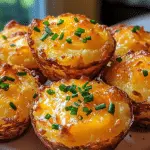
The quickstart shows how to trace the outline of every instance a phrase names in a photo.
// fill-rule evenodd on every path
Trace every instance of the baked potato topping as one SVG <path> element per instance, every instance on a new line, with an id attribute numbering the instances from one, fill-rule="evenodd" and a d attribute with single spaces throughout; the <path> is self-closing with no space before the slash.
<path id="1" fill-rule="evenodd" d="M 119 61 L 114 61 L 109 68 L 108 66 L 104 71 L 103 77 L 106 82 L 111 85 L 116 86 L 127 93 L 132 100 L 134 101 L 133 106 L 134 104 L 135 121 L 145 122 L 147 125 L 148 121 L 150 125 L 150 72 L 150 53 L 146 51 L 138 51 L 136 52 L 131 52 L 128 54 L 122 57 L 118 58 Z"/>
<path id="2" fill-rule="evenodd" d="M 18 23 L 14 21 L 10 21 L 4 28 L 5 29 L 1 32 L 0 33 L 0 59 L 2 63 L 7 63 L 13 65 L 22 65 L 27 68 L 32 69 L 38 68 L 37 64 L 34 58 L 33 57 L 27 42 L 26 35 L 27 35 L 28 27 L 26 26 L 21 25 Z"/>
<path id="3" fill-rule="evenodd" d="M 30 26 L 28 37 L 28 42 L 32 52 L 40 67 L 44 74 L 52 80 L 56 80 L 64 78 L 79 78 L 83 75 L 89 76 L 93 76 L 97 74 L 102 66 L 106 64 L 112 55 L 114 51 L 115 44 L 113 39 L 109 32 L 107 31 L 105 26 L 99 25 L 95 20 L 91 20 L 85 16 L 77 14 L 76 15 L 67 13 L 69 14 L 64 14 L 57 17 L 49 16 L 42 20 L 33 20 Z"/>
<path id="4" fill-rule="evenodd" d="M 144 28 L 139 26 L 133 26 L 120 25 L 112 27 L 109 28 L 111 32 L 111 33 L 116 41 L 116 50 L 114 55 L 117 56 L 122 56 L 126 54 L 130 51 L 133 51 L 146 50 L 150 51 L 150 33 L 144 30 Z"/>
<path id="5" fill-rule="evenodd" d="M 126 134 L 132 123 L 132 108 L 130 104 L 130 101 L 126 94 L 121 91 L 115 87 L 112 87 L 102 82 L 98 83 L 95 81 L 88 82 L 88 79 L 72 79 L 70 80 L 63 80 L 56 82 L 52 83 L 52 85 L 46 87 L 42 87 L 39 94 L 34 104 L 32 109 L 31 114 L 32 123 L 36 133 L 45 145 L 50 149 L 76 149 L 109 150 L 115 148 L 122 139 Z"/>
<path id="6" fill-rule="evenodd" d="M 1 64 L 0 69 L 0 141 L 7 140 L 18 137 L 28 126 L 30 122 L 29 112 L 30 110 L 30 106 L 35 96 L 36 90 L 37 92 L 38 85 L 37 81 L 30 75 L 28 70 L 21 67 L 16 66 L 12 66 L 5 64 Z"/>

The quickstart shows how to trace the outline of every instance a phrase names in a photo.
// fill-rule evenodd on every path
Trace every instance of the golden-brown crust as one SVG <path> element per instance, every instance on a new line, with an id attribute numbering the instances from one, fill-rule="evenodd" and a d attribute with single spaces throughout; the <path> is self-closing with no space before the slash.
<path id="1" fill-rule="evenodd" d="M 109 60 L 109 59 L 113 54 L 115 46 L 114 40 L 108 32 L 108 39 L 105 43 L 101 48 L 102 55 L 102 59 L 98 61 L 94 61 L 85 65 L 82 61 L 82 56 L 79 57 L 81 57 L 80 59 L 81 63 L 79 63 L 79 65 L 74 67 L 68 64 L 67 66 L 62 64 L 56 59 L 52 58 L 48 58 L 45 52 L 44 53 L 44 49 L 40 49 L 39 53 L 38 51 L 38 47 L 35 47 L 35 45 L 36 41 L 34 39 L 32 35 L 33 33 L 33 28 L 36 27 L 40 27 L 42 23 L 42 20 L 36 19 L 34 19 L 30 25 L 27 38 L 28 38 L 28 43 L 32 52 L 33 56 L 34 56 L 38 63 L 39 67 L 45 76 L 52 80 L 58 80 L 63 78 L 67 79 L 74 78 L 80 78 L 82 75 L 91 77 L 92 78 L 96 75 L 97 75 L 103 65 L 105 65 Z M 59 16 L 59 17 L 70 16 L 72 17 L 73 15 L 69 13 Z M 87 18 L 83 15 L 77 15 L 77 16 L 85 19 Z M 53 19 L 55 18 L 51 16 L 49 16 L 44 19 L 45 20 L 50 18 Z M 106 29 L 105 25 L 100 27 L 104 29 L 102 30 L 106 30 Z M 65 56 L 62 56 L 62 59 L 65 59 Z M 77 56 L 72 56 L 75 57 Z"/>
<path id="2" fill-rule="evenodd" d="M 85 145 L 72 147 L 70 148 L 56 141 L 53 142 L 48 140 L 45 136 L 41 136 L 47 132 L 42 130 L 39 132 L 37 131 L 36 122 L 36 121 L 33 115 L 33 112 L 35 109 L 35 107 L 33 111 L 34 104 L 31 110 L 30 114 L 32 125 L 36 134 L 38 137 L 49 150 L 57 149 L 64 150 L 88 150 L 111 150 L 115 149 L 120 142 L 121 141 L 122 141 L 130 129 L 130 128 L 132 125 L 134 119 L 133 116 L 133 108 L 131 102 L 131 101 L 128 97 L 126 93 L 120 90 L 115 87 L 112 87 L 112 91 L 114 89 L 118 90 L 118 95 L 119 93 L 122 97 L 126 97 L 125 101 L 129 104 L 130 110 L 131 120 L 129 125 L 127 129 L 126 127 L 126 130 L 121 132 L 121 133 L 112 139 L 110 140 L 103 141 L 103 142 L 104 143 L 100 142 L 89 143 Z M 44 91 L 46 88 L 50 88 L 50 86 L 43 86 L 40 88 L 40 92 L 39 95 L 40 97 L 40 93 Z M 66 128 L 64 131 L 64 134 L 67 134 L 68 130 Z M 35 103 L 38 102 L 39 98 L 38 96 Z M 63 80 L 64 84 L 66 80 Z M 86 78 L 85 81 L 87 81 Z M 101 80 L 100 82 L 102 82 Z"/>
<path id="3" fill-rule="evenodd" d="M 150 111 L 149 92 L 148 87 L 150 82 L 149 75 L 145 77 L 144 76 L 142 72 L 144 69 L 149 71 L 149 67 L 150 53 L 147 51 L 139 51 L 135 52 L 131 51 L 125 55 L 121 57 L 122 61 L 118 62 L 115 60 L 112 61 L 110 66 L 105 67 L 101 73 L 100 76 L 105 82 L 111 85 L 116 86 L 126 92 L 132 100 L 133 107 L 135 118 L 134 126 L 144 127 L 149 128 L 150 126 Z"/>

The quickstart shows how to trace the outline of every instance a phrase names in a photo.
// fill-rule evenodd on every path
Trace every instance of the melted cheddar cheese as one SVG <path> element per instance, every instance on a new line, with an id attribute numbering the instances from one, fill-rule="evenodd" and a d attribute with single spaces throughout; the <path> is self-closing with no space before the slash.
<path id="1" fill-rule="evenodd" d="M 44 59 L 53 61 L 57 61 L 59 65 L 75 67 L 82 67 L 86 65 L 88 65 L 94 62 L 98 62 L 100 61 L 109 55 L 114 49 L 114 42 L 111 37 L 109 33 L 105 28 L 105 27 L 98 24 L 92 24 L 89 19 L 82 15 L 66 14 L 57 17 L 53 17 L 49 16 L 44 19 L 40 21 L 33 21 L 31 25 L 32 29 L 30 37 L 34 42 L 34 45 L 31 46 L 36 52 L 39 57 L 43 56 L 44 54 Z M 53 32 L 53 35 L 49 36 L 43 41 L 41 41 L 41 37 L 45 34 L 46 30 L 46 26 L 42 23 L 46 21 L 48 21 L 49 25 L 49 29 Z M 86 31 L 79 36 L 75 35 L 75 33 L 78 29 L 78 27 Z M 92 40 L 87 40 L 85 44 L 82 40 L 89 36 L 90 35 L 91 39 Z M 58 34 L 58 36 L 55 40 L 51 40 L 54 34 Z M 33 27 L 38 27 L 40 30 L 40 32 L 35 31 Z M 64 35 L 63 39 L 59 39 L 62 32 L 64 33 Z M 72 41 L 72 43 L 69 43 L 66 41 L 69 37 Z M 58 25 L 59 20 L 63 20 L 62 24 Z M 74 18 L 77 18 L 79 22 L 75 22 Z M 108 45 L 109 42 L 109 47 Z M 107 50 L 107 55 L 106 53 Z"/>
<path id="2" fill-rule="evenodd" d="M 11 78 L 15 81 L 12 81 L 8 80 L 2 82 L 8 84 L 9 84 L 9 89 L 6 90 L 1 87 L 1 80 L 0 83 L 0 140 L 2 135 L 6 135 L 5 134 L 4 132 L 8 132 L 8 134 L 12 134 L 10 127 L 11 128 L 16 125 L 16 128 L 17 128 L 17 123 L 18 125 L 22 123 L 22 125 L 25 121 L 29 121 L 29 115 L 31 104 L 33 100 L 33 96 L 37 91 L 38 86 L 37 82 L 24 68 L 20 67 L 5 65 L 1 65 L 0 70 L 0 80 L 4 77 L 6 76 Z M 22 72 L 26 73 L 26 75 L 18 76 L 17 74 L 18 72 Z M 16 106 L 16 111 L 14 108 L 10 103 L 11 103 Z M 14 131 L 19 129 L 14 129 L 12 132 L 16 132 Z M 15 133 L 16 135 L 19 133 Z M 6 138 L 4 137 L 3 137 L 4 139 Z"/>
<path id="3" fill-rule="evenodd" d="M 30 69 L 37 68 L 37 65 L 33 57 L 27 42 L 26 35 L 27 35 L 28 27 L 21 25 L 14 21 L 11 21 L 6 25 L 4 29 L 0 34 L 0 61 L 3 63 L 7 63 L 13 65 L 21 65 Z"/>
<path id="4" fill-rule="evenodd" d="M 148 52 L 144 51 L 137 51 L 139 52 L 132 53 L 122 57 L 122 61 L 120 62 L 116 62 L 118 61 L 113 62 L 111 66 L 107 68 L 105 74 L 104 72 L 104 77 L 107 83 L 111 85 L 116 86 L 127 93 L 131 99 L 135 101 L 136 102 L 143 102 L 147 101 L 149 104 L 150 94 L 150 55 Z M 145 75 L 143 71 L 147 71 Z"/>
<path id="5" fill-rule="evenodd" d="M 150 51 L 150 33 L 145 31 L 143 27 L 133 26 L 116 26 L 118 27 L 114 27 L 111 29 L 114 33 L 113 32 L 113 36 L 116 41 L 116 48 L 115 55 L 117 56 L 121 56 L 126 54 L 130 51 L 133 51 L 146 50 Z M 137 27 L 137 31 L 136 29 Z"/>
<path id="6" fill-rule="evenodd" d="M 88 86 L 93 86 L 89 91 L 91 95 L 92 93 L 94 98 L 92 102 L 84 103 L 83 97 L 78 90 L 78 96 L 70 99 L 71 100 L 66 100 L 66 96 L 72 96 L 72 92 L 64 92 L 59 89 L 59 85 L 63 84 L 71 86 L 73 84 L 77 86 L 76 89 L 83 86 L 88 80 L 77 80 L 73 79 L 68 81 L 61 81 L 54 83 L 49 87 L 44 88 L 41 92 L 38 101 L 36 101 L 33 107 L 33 122 L 36 132 L 36 133 L 40 134 L 40 137 L 49 141 L 53 143 L 59 143 L 64 145 L 70 148 L 77 146 L 85 145 L 91 143 L 102 143 L 107 140 L 111 140 L 120 134 L 120 133 L 125 131 L 130 126 L 131 120 L 131 112 L 128 99 L 125 94 L 118 90 L 117 88 L 109 86 L 102 82 L 98 83 L 95 81 L 88 82 Z M 78 108 L 77 115 L 71 115 L 70 111 L 66 111 L 66 106 L 73 106 Z M 114 115 L 108 112 L 108 108 L 111 102 L 115 105 L 115 111 Z M 103 103 L 106 103 L 106 108 L 99 110 L 95 110 L 95 106 Z M 87 107 L 93 111 L 88 115 L 83 111 L 83 107 Z M 59 124 L 59 130 L 52 129 L 52 124 Z M 49 95 L 46 91 L 50 89 L 56 93 Z M 46 114 L 50 114 L 51 118 L 47 119 L 45 118 Z M 79 106 L 76 106 L 74 102 L 78 102 Z M 81 115 L 84 119 L 79 119 Z M 81 100 L 81 102 L 78 101 Z"/>

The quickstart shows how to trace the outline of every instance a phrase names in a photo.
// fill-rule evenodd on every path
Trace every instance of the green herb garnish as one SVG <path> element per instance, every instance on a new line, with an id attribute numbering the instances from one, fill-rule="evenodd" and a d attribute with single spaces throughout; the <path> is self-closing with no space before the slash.
<path id="1" fill-rule="evenodd" d="M 96 24 L 96 21 L 91 19 L 90 21 L 92 24 Z"/>
<path id="2" fill-rule="evenodd" d="M 93 94 L 89 94 L 91 95 L 84 96 L 84 102 L 87 103 L 93 101 Z"/>
<path id="3" fill-rule="evenodd" d="M 40 32 L 40 29 L 38 27 L 34 27 L 33 30 L 37 32 Z"/>
<path id="4" fill-rule="evenodd" d="M 56 40 L 59 35 L 56 33 L 52 36 L 52 38 L 50 39 L 55 40 Z"/>
<path id="5" fill-rule="evenodd" d="M 49 26 L 50 25 L 48 21 L 44 21 L 43 23 L 44 25 Z"/>
<path id="6" fill-rule="evenodd" d="M 74 102 L 74 105 L 78 107 L 81 105 L 76 102 Z"/>
<path id="7" fill-rule="evenodd" d="M 47 119 L 47 120 L 51 118 L 51 115 L 49 113 L 45 115 L 45 119 Z"/>
<path id="8" fill-rule="evenodd" d="M 72 39 L 71 38 L 67 38 L 66 41 L 67 43 L 71 44 L 72 43 Z"/>
<path id="9" fill-rule="evenodd" d="M 27 72 L 17 72 L 17 75 L 20 76 L 26 76 L 27 74 Z"/>
<path id="10" fill-rule="evenodd" d="M 120 31 L 118 28 L 115 32 L 115 33 Z"/>
<path id="11" fill-rule="evenodd" d="M 51 29 L 47 26 L 45 28 L 45 32 L 50 35 L 50 36 L 54 34 Z"/>
<path id="12" fill-rule="evenodd" d="M 3 82 L 8 80 L 14 82 L 16 80 L 14 78 L 7 76 L 3 76 L 0 80 L 0 82 Z"/>
<path id="13" fill-rule="evenodd" d="M 46 40 L 48 38 L 49 34 L 47 33 L 45 33 L 45 35 L 44 33 L 40 39 L 42 41 Z"/>
<path id="14" fill-rule="evenodd" d="M 115 105 L 111 102 L 109 105 L 108 112 L 112 114 L 116 113 L 115 112 Z"/>
<path id="15" fill-rule="evenodd" d="M 2 35 L 2 38 L 5 40 L 7 40 L 7 37 L 4 35 Z"/>
<path id="16" fill-rule="evenodd" d="M 72 98 L 77 97 L 78 97 L 78 94 L 76 93 L 74 94 L 72 94 Z"/>
<path id="17" fill-rule="evenodd" d="M 13 102 L 10 102 L 9 104 L 12 109 L 16 111 L 17 109 L 17 108 Z"/>
<path id="18" fill-rule="evenodd" d="M 66 106 L 65 109 L 66 111 L 70 111 L 72 107 L 73 106 Z"/>
<path id="19" fill-rule="evenodd" d="M 73 115 L 77 115 L 78 108 L 72 106 L 70 114 Z"/>
<path id="20" fill-rule="evenodd" d="M 76 89 L 76 85 L 73 84 L 69 87 L 69 91 L 74 94 L 78 93 L 77 92 Z"/>
<path id="21" fill-rule="evenodd" d="M 13 44 L 10 44 L 10 47 L 15 47 L 17 45 Z"/>
<path id="22" fill-rule="evenodd" d="M 63 31 L 60 35 L 59 40 L 62 40 L 64 36 L 64 32 Z"/>
<path id="23" fill-rule="evenodd" d="M 66 96 L 66 100 L 69 101 L 71 97 L 70 96 Z"/>
<path id="24" fill-rule="evenodd" d="M 1 82 L 0 85 L 0 89 L 2 89 L 6 91 L 8 91 L 9 87 L 9 84 Z"/>
<path id="25" fill-rule="evenodd" d="M 62 83 L 59 87 L 60 90 L 64 92 L 67 92 L 68 90 L 67 86 L 63 84 Z"/>
<path id="26" fill-rule="evenodd" d="M 50 96 L 51 95 L 55 94 L 55 91 L 54 90 L 48 89 L 47 92 Z"/>
<path id="27" fill-rule="evenodd" d="M 136 33 L 139 29 L 140 31 L 140 26 L 134 26 L 132 30 L 133 33 Z"/>
<path id="28" fill-rule="evenodd" d="M 83 107 L 83 112 L 86 112 L 87 117 L 92 111 L 92 110 L 86 107 Z"/>
<path id="29" fill-rule="evenodd" d="M 79 22 L 78 18 L 76 16 L 74 19 L 75 22 Z"/>
<path id="30" fill-rule="evenodd" d="M 52 124 L 52 129 L 59 130 L 59 125 L 57 124 Z"/>
<path id="31" fill-rule="evenodd" d="M 38 95 L 36 92 L 33 96 L 34 100 Z"/>
<path id="32" fill-rule="evenodd" d="M 119 57 L 115 59 L 117 60 L 115 61 L 121 62 L 123 60 L 121 59 L 123 58 Z"/>
<path id="33" fill-rule="evenodd" d="M 89 83 L 88 80 L 82 87 L 84 90 Z"/>
<path id="34" fill-rule="evenodd" d="M 79 28 L 75 31 L 75 33 L 74 34 L 79 37 L 80 37 L 82 33 L 85 33 L 85 29 Z"/>
<path id="35" fill-rule="evenodd" d="M 143 72 L 144 77 L 148 76 L 148 71 L 146 70 L 141 71 Z"/>
<path id="36" fill-rule="evenodd" d="M 95 106 L 95 110 L 100 110 L 106 108 L 106 104 L 105 103 Z"/>
<path id="37" fill-rule="evenodd" d="M 64 23 L 64 20 L 60 19 L 57 24 L 58 25 L 60 25 Z"/>

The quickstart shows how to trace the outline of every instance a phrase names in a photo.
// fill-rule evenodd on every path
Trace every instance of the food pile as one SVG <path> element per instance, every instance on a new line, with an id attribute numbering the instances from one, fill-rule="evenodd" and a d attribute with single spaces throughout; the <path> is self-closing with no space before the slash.
<path id="1" fill-rule="evenodd" d="M 0 33 L 0 104 L 0 141 L 7 141 L 19 137 L 28 127 L 31 121 L 35 133 L 48 149 L 73 150 L 106 150 L 115 149 L 131 128 L 137 127 L 149 129 L 150 123 L 150 56 L 149 52 L 150 42 L 150 33 L 146 32 L 143 27 L 121 25 L 113 27 L 109 27 L 99 24 L 94 20 L 90 19 L 83 15 L 66 13 L 57 17 L 49 16 L 41 20 L 35 18 L 29 26 L 24 26 L 14 21 L 9 22 Z M 51 80 L 49 84 L 42 84 L 47 80 Z"/>

